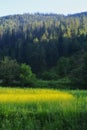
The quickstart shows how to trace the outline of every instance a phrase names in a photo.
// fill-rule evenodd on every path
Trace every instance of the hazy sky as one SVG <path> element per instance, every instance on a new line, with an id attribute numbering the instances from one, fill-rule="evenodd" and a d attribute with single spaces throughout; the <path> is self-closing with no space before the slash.
<path id="1" fill-rule="evenodd" d="M 82 12 L 87 11 L 87 0 L 0 0 L 0 16 L 2 16 L 12 14 L 16 14 L 31 13 L 39 12 L 43 13 L 41 12 L 46 13 L 50 13 L 65 14 L 69 14 L 78 12 Z"/>

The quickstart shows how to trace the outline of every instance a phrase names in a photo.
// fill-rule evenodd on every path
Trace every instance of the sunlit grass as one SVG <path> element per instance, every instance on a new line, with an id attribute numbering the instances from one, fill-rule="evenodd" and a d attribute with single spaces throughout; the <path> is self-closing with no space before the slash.
<path id="1" fill-rule="evenodd" d="M 58 130 L 56 129 L 63 130 L 68 130 L 70 127 L 70 130 L 75 130 L 79 129 L 86 130 L 87 128 L 87 91 L 82 90 L 71 90 L 73 91 L 68 90 L 64 90 L 60 91 L 61 90 L 47 89 L 30 89 L 22 88 L 24 89 L 16 88 L 0 88 L 0 130 L 45 130 Z"/>
<path id="2" fill-rule="evenodd" d="M 63 92 L 57 90 L 41 89 L 5 89 L 7 90 L 3 89 L 0 89 L 0 102 L 4 103 L 7 102 L 5 103 L 10 102 L 16 102 L 21 103 L 25 102 L 23 103 L 28 102 L 28 103 L 31 102 L 36 102 L 40 101 L 38 102 L 43 102 L 43 101 L 45 102 L 50 101 L 50 102 L 54 101 L 58 102 L 58 100 L 70 100 L 74 99 L 74 96 L 73 95 L 69 93 Z"/>
<path id="3" fill-rule="evenodd" d="M 22 89 L 18 88 L 0 88 L 0 106 L 2 109 L 2 111 L 6 112 L 6 113 L 14 111 L 16 112 L 17 111 L 26 113 L 29 112 L 54 112 L 63 111 L 67 112 L 71 111 L 74 112 L 78 111 L 83 111 L 83 107 L 86 112 L 87 110 L 87 92 L 85 91 L 74 90 L 74 91 L 63 91 L 51 89 L 30 89 L 26 88 Z"/>

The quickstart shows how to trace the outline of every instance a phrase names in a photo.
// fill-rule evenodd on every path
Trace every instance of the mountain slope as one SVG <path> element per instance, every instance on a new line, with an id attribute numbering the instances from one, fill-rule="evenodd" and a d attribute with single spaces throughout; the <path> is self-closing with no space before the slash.
<path id="1" fill-rule="evenodd" d="M 73 55 L 75 53 L 79 51 L 84 51 L 84 54 L 87 50 L 87 11 L 83 13 L 75 14 L 66 16 L 62 15 L 52 14 L 38 14 L 40 13 L 34 14 L 29 14 L 17 15 L 1 17 L 0 20 L 0 59 L 3 59 L 4 56 L 9 56 L 13 58 L 17 59 L 18 62 L 23 63 L 29 64 L 32 68 L 32 70 L 36 73 L 38 73 L 51 68 L 57 65 L 58 60 L 62 57 L 69 57 Z"/>

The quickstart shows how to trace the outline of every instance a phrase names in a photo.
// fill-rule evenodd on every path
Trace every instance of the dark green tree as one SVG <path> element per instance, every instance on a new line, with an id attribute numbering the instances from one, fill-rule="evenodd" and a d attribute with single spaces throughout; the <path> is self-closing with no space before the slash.
<path id="1" fill-rule="evenodd" d="M 60 58 L 57 64 L 56 71 L 57 69 L 57 74 L 61 76 L 62 77 L 64 77 L 68 75 L 70 67 L 69 60 L 68 58 L 63 57 L 61 58 Z"/>
<path id="2" fill-rule="evenodd" d="M 82 74 L 83 78 L 83 82 L 86 86 L 87 85 L 87 52 L 84 57 L 84 58 L 83 71 L 83 76 Z M 87 88 L 87 87 L 86 87 L 86 88 Z"/>
<path id="3" fill-rule="evenodd" d="M 33 74 L 30 66 L 25 64 L 21 64 L 20 67 L 20 77 L 21 85 L 24 86 L 31 86 L 35 83 L 36 79 L 35 74 Z"/>
<path id="4" fill-rule="evenodd" d="M 0 78 L 2 81 L 4 85 L 10 85 L 14 82 L 19 81 L 19 79 L 20 67 L 16 60 L 13 60 L 7 57 L 3 57 L 5 58 L 0 62 Z"/>

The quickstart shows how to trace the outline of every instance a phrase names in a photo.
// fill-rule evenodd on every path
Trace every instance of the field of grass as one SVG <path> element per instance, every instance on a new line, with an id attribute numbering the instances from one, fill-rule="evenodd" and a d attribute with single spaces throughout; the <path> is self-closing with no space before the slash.
<path id="1" fill-rule="evenodd" d="M 8 88 L 2 88 L 1 86 L 0 91 L 0 130 L 87 130 L 87 91 L 85 90 L 64 90 L 44 89 L 32 89 Z"/>

